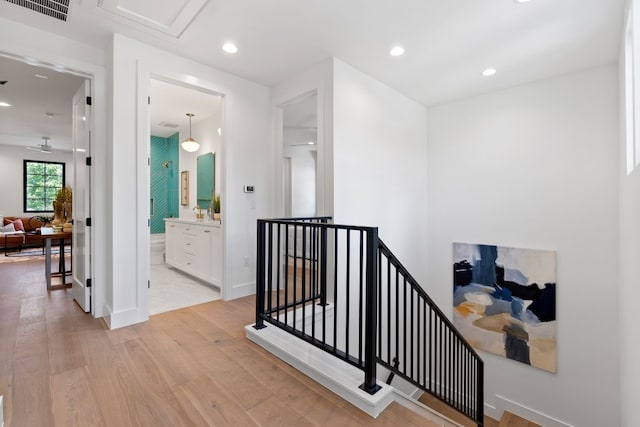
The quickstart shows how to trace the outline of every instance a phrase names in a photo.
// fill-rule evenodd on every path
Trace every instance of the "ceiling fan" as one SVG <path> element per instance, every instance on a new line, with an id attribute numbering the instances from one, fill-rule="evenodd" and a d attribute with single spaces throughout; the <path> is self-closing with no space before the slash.
<path id="1" fill-rule="evenodd" d="M 49 144 L 50 138 L 48 137 L 42 137 L 44 143 L 36 146 L 30 146 L 26 147 L 28 150 L 41 152 L 42 153 L 47 153 L 49 154 L 53 152 L 53 147 Z"/>

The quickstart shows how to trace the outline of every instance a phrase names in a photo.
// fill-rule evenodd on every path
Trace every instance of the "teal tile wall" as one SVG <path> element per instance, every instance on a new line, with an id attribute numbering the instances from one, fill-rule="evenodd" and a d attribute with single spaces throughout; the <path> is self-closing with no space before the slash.
<path id="1" fill-rule="evenodd" d="M 177 133 L 167 138 L 167 144 L 168 158 L 173 162 L 169 166 L 174 166 L 169 174 L 167 184 L 168 203 L 167 210 L 167 217 L 179 217 L 179 169 L 178 171 L 179 164 L 179 134 Z"/>
<path id="2" fill-rule="evenodd" d="M 150 177 L 151 193 L 151 233 L 153 234 L 165 232 L 164 218 L 178 215 L 178 133 L 167 138 L 151 136 Z M 168 168 L 163 166 L 163 162 L 168 162 Z"/>

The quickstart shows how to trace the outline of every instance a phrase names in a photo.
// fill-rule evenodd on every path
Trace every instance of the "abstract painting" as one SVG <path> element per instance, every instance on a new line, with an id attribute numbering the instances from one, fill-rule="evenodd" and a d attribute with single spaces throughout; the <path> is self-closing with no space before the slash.
<path id="1" fill-rule="evenodd" d="M 523 249 L 479 244 L 453 243 L 454 307 L 453 323 L 473 347 L 551 372 L 556 372 L 556 259 L 554 251 Z"/>

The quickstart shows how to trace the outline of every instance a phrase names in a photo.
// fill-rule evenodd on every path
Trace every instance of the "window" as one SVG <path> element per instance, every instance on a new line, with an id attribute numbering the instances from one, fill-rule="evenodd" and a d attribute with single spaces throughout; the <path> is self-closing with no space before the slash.
<path id="1" fill-rule="evenodd" d="M 24 160 L 24 212 L 53 212 L 53 202 L 58 191 L 64 186 L 65 178 L 65 163 Z"/>
<path id="2" fill-rule="evenodd" d="M 640 1 L 633 0 L 628 11 L 625 33 L 624 45 L 625 87 L 625 108 L 627 167 L 627 173 L 631 173 L 636 166 L 640 163 L 640 81 L 637 76 L 640 71 L 640 32 L 635 29 L 636 24 L 640 21 Z"/>

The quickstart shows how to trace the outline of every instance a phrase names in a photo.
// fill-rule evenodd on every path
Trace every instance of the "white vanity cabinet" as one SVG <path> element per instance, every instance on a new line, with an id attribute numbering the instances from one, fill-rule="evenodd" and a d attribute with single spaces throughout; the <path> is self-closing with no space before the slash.
<path id="1" fill-rule="evenodd" d="M 166 263 L 171 266 L 218 287 L 222 287 L 222 260 L 223 256 L 222 247 L 222 232 L 220 223 L 212 221 L 193 221 L 175 218 L 166 218 L 165 223 L 165 243 Z"/>

